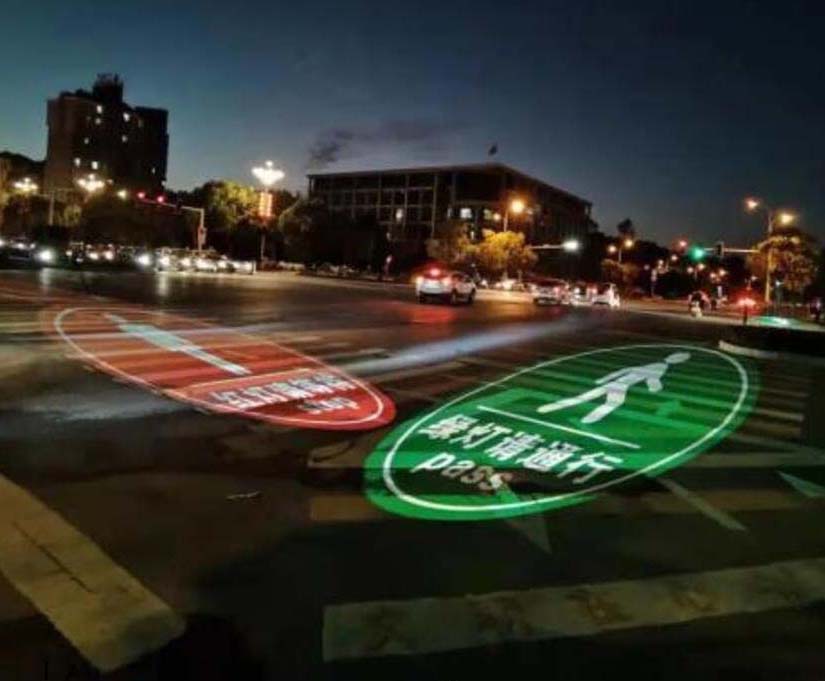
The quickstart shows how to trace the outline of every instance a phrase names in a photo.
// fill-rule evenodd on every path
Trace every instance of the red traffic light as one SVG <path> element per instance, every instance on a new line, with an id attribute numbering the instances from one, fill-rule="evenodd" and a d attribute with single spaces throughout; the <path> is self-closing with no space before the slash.
<path id="1" fill-rule="evenodd" d="M 137 198 L 141 200 L 144 200 L 146 196 L 145 192 L 142 191 L 137 193 Z"/>

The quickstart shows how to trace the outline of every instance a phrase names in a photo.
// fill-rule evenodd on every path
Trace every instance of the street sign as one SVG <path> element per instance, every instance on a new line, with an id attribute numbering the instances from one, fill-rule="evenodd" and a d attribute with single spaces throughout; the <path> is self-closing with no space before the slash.
<path id="1" fill-rule="evenodd" d="M 479 520 L 545 511 L 587 501 L 597 493 L 635 478 L 657 476 L 707 450 L 738 426 L 749 412 L 755 397 L 755 378 L 737 359 L 705 347 L 658 344 L 624 346 L 591 351 L 551 360 L 484 385 L 395 428 L 367 458 L 365 476 L 366 493 L 375 504 L 391 512 L 410 517 L 443 520 Z"/>
<path id="2" fill-rule="evenodd" d="M 182 317 L 135 307 L 97 306 L 65 308 L 48 312 L 49 325 L 81 358 L 108 373 L 169 397 L 217 412 L 233 414 L 288 426 L 333 430 L 369 430 L 390 424 L 396 415 L 393 402 L 378 390 L 336 368 L 277 344 L 223 327 L 215 327 Z"/>

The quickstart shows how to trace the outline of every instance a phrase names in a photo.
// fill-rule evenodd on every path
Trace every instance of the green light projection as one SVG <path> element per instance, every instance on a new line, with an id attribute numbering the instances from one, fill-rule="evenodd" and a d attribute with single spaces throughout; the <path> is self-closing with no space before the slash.
<path id="1" fill-rule="evenodd" d="M 713 349 L 696 346 L 656 344 L 601 349 L 551 360 L 479 387 L 395 428 L 367 458 L 365 476 L 366 494 L 378 506 L 403 516 L 439 520 L 479 520 L 547 511 L 590 500 L 597 493 L 640 476 L 655 477 L 711 448 L 739 425 L 752 408 L 756 393 L 755 374 L 738 360 Z"/>

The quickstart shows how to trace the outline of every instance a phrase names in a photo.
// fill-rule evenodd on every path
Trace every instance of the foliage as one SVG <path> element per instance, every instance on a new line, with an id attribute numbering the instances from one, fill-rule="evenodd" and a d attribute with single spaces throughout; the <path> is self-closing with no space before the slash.
<path id="1" fill-rule="evenodd" d="M 91 243 L 114 243 L 145 246 L 150 247 L 166 245 L 191 246 L 194 242 L 192 225 L 188 224 L 181 216 L 172 214 L 167 211 L 128 203 L 110 195 L 105 194 L 91 198 L 83 205 L 80 220 L 76 231 L 77 238 Z"/>
<path id="2" fill-rule="evenodd" d="M 631 263 L 618 263 L 615 259 L 606 258 L 602 261 L 601 268 L 601 277 L 603 281 L 613 283 L 623 288 L 629 288 L 633 286 L 639 275 L 639 267 Z"/>
<path id="3" fill-rule="evenodd" d="M 756 246 L 758 253 L 749 256 L 749 266 L 754 275 L 764 280 L 766 272 L 767 256 L 771 253 L 771 276 L 782 278 L 784 290 L 792 294 L 802 294 L 815 278 L 817 270 L 817 257 L 816 242 L 813 236 L 797 227 L 776 228 L 773 233 Z"/>
<path id="4" fill-rule="evenodd" d="M 475 259 L 480 269 L 488 274 L 509 276 L 510 273 L 520 273 L 531 269 L 537 261 L 537 256 L 525 243 L 524 233 L 509 231 L 495 232 L 491 230 L 484 230 L 482 242 L 473 248 L 468 255 Z"/>
<path id="5" fill-rule="evenodd" d="M 254 188 L 230 181 L 220 180 L 213 180 L 184 194 L 179 197 L 184 204 L 189 204 L 205 208 L 205 223 L 209 230 L 222 231 L 229 230 L 239 225 L 242 221 L 252 219 L 257 211 L 258 201 L 258 194 Z"/>
<path id="6" fill-rule="evenodd" d="M 451 266 L 457 266 L 466 262 L 473 253 L 474 246 L 468 234 L 468 229 L 465 222 L 456 220 L 449 220 L 435 227 L 437 238 L 428 240 L 426 245 L 428 257 L 443 262 Z"/>
<path id="7" fill-rule="evenodd" d="M 363 268 L 369 267 L 379 269 L 384 258 L 389 251 L 385 230 L 379 225 L 374 216 L 365 216 L 355 220 L 345 213 L 328 210 L 324 203 L 316 199 L 300 198 L 291 206 L 282 212 L 278 220 L 278 229 L 284 248 L 284 259 L 303 262 L 308 264 L 317 263 L 345 264 Z"/>
<path id="8" fill-rule="evenodd" d="M 618 223 L 616 227 L 617 233 L 623 238 L 631 238 L 635 237 L 636 232 L 634 223 L 630 218 L 626 218 Z"/>

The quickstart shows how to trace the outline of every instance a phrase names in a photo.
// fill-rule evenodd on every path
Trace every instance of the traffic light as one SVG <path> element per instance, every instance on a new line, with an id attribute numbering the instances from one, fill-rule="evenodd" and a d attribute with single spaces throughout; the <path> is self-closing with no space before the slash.
<path id="1" fill-rule="evenodd" d="M 697 262 L 702 260 L 705 256 L 705 250 L 702 246 L 695 245 L 690 248 L 690 255 L 691 259 Z"/>
<path id="2" fill-rule="evenodd" d="M 723 258 L 725 254 L 725 246 L 724 242 L 716 242 L 715 249 L 715 253 L 718 258 Z"/>

